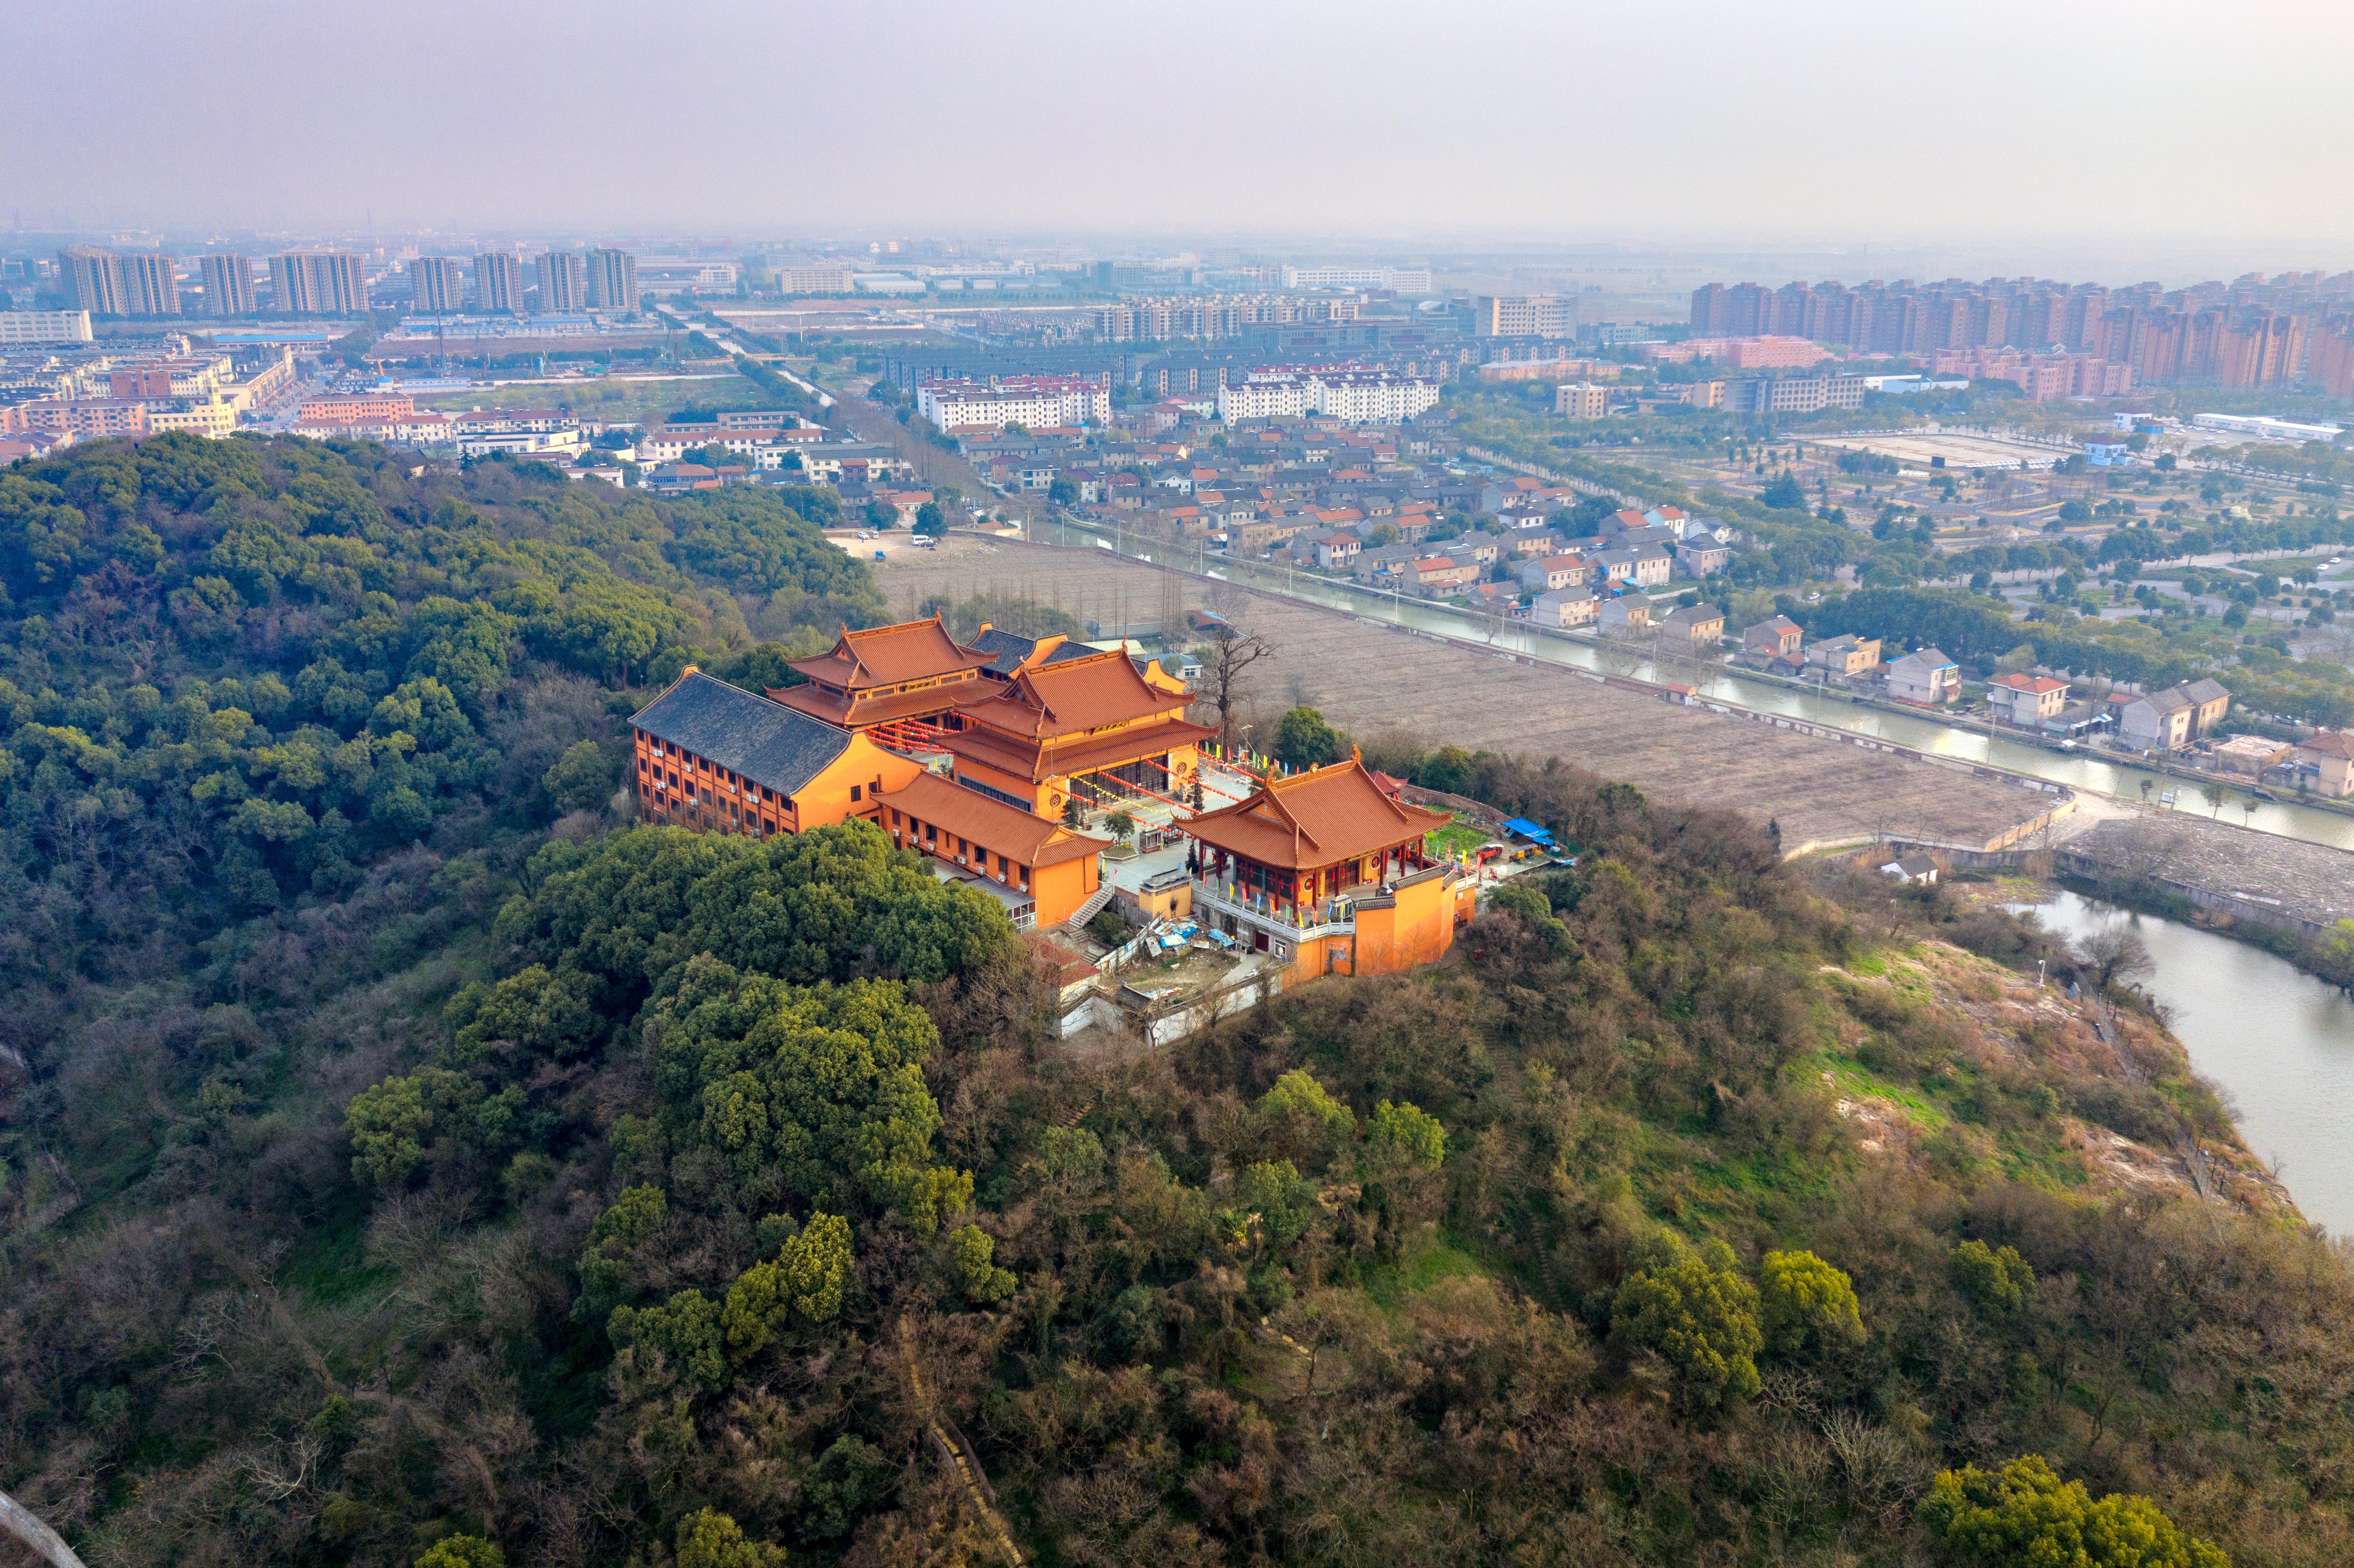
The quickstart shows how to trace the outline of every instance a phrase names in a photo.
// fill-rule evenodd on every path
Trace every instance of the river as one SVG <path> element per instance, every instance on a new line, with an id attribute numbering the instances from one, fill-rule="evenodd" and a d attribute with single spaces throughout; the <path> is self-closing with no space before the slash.
<path id="1" fill-rule="evenodd" d="M 2073 938 L 2115 921 L 2130 921 L 2141 932 L 2156 965 L 2146 989 L 2173 1010 L 2173 1028 L 2198 1071 L 2225 1090 L 2243 1139 L 2254 1154 L 2272 1164 L 2306 1216 L 2339 1236 L 2354 1236 L 2354 1000 L 2266 951 L 2212 932 L 2062 892 L 2050 904 L 2031 907 L 2048 929 Z"/>
<path id="2" fill-rule="evenodd" d="M 2136 802 L 2178 792 L 2182 810 L 2209 809 L 2198 794 L 2201 780 L 2160 774 L 2089 751 L 2060 752 L 1922 716 L 1880 709 L 1686 662 L 1662 669 L 1627 655 L 1606 667 L 1603 650 L 1589 642 L 1510 622 L 1493 626 L 1470 613 L 1341 585 L 1320 577 L 1184 552 L 1168 562 L 1321 605 L 1469 641 L 1565 665 L 1691 685 L 1707 698 L 1884 740 L 1928 754 L 1994 767 Z M 2231 811 L 2236 823 L 2308 842 L 2354 850 L 2354 817 L 2285 801 L 2262 802 L 2237 789 L 2220 810 Z M 1039 527 L 1042 535 L 1079 546 L 1102 536 L 1088 529 L 1061 524 Z M 1122 554 L 1150 562 L 1161 546 L 1116 541 Z"/>

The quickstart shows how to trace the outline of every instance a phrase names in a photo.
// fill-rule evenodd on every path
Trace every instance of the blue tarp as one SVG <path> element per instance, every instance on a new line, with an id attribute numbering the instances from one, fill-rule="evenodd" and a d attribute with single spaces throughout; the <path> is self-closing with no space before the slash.
<path id="1" fill-rule="evenodd" d="M 1503 824 L 1508 832 L 1536 843 L 1549 845 L 1553 842 L 1549 830 L 1527 819 L 1510 819 Z"/>

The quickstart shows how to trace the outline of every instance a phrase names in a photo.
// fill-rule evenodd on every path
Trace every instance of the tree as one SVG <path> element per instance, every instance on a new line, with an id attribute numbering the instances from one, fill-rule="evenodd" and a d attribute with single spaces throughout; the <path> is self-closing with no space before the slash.
<path id="1" fill-rule="evenodd" d="M 1613 1304 L 1613 1333 L 1627 1345 L 1657 1352 L 1681 1374 L 1684 1397 L 1694 1408 L 1710 1409 L 1755 1394 L 1762 1385 L 1753 1359 L 1763 1346 L 1758 1292 L 1738 1271 L 1735 1256 L 1723 1242 L 1711 1237 L 1696 1248 L 1673 1232 L 1660 1231 L 1649 1244 L 1646 1264 L 1620 1285 Z"/>
<path id="2" fill-rule="evenodd" d="M 1076 482 L 1066 476 L 1058 474 L 1050 481 L 1048 487 L 1048 500 L 1057 505 L 1067 506 L 1076 504 L 1079 498 L 1079 490 Z"/>
<path id="3" fill-rule="evenodd" d="M 1808 504 L 1803 488 L 1793 476 L 1785 473 L 1773 481 L 1759 493 L 1758 501 L 1762 505 L 1774 510 L 1805 510 Z"/>
<path id="4" fill-rule="evenodd" d="M 776 1260 L 756 1264 L 737 1277 L 722 1303 L 720 1323 L 731 1365 L 738 1365 L 758 1354 L 793 1319 L 812 1327 L 830 1323 L 839 1316 L 854 1262 L 849 1225 L 843 1218 L 819 1212 L 783 1245 Z"/>
<path id="5" fill-rule="evenodd" d="M 1410 1103 L 1384 1100 L 1379 1103 L 1368 1125 L 1368 1150 L 1373 1157 L 1385 1161 L 1436 1169 L 1444 1161 L 1447 1139 L 1441 1122 Z"/>
<path id="6" fill-rule="evenodd" d="M 2117 920 L 2089 932 L 2076 943 L 2073 955 L 2095 991 L 2105 995 L 2119 985 L 2147 977 L 2156 968 L 2146 941 L 2128 920 Z"/>
<path id="7" fill-rule="evenodd" d="M 2070 1568 L 2229 1568 L 2229 1556 L 2205 1541 L 2187 1536 L 2147 1497 L 2117 1493 L 2094 1500 L 2081 1482 L 2063 1481 L 2041 1456 L 2030 1455 L 2014 1459 L 1994 1473 L 1971 1466 L 1938 1474 L 1920 1506 L 1920 1516 L 1934 1536 L 1961 1561 L 1988 1568 L 2050 1564 Z"/>
<path id="8" fill-rule="evenodd" d="M 1136 819 L 1125 807 L 1114 810 L 1107 816 L 1105 825 L 1114 837 L 1115 843 L 1125 846 L 1133 835 L 1136 828 Z"/>
<path id="9" fill-rule="evenodd" d="M 544 776 L 543 782 L 560 810 L 568 811 L 602 806 L 615 789 L 615 763 L 594 741 L 584 739 L 570 746 Z"/>
<path id="10" fill-rule="evenodd" d="M 2230 800 L 2229 788 L 2218 780 L 2210 780 L 2201 784 L 2200 794 L 2211 806 L 2212 815 L 2219 818 L 2221 806 Z"/>
<path id="11" fill-rule="evenodd" d="M 1254 665 L 1276 652 L 1275 645 L 1263 636 L 1244 632 L 1223 620 L 1213 626 L 1204 672 L 1206 698 L 1215 713 L 1221 747 L 1231 749 L 1235 742 L 1235 706 L 1243 694 L 1244 678 Z"/>
<path id="12" fill-rule="evenodd" d="M 1297 705 L 1284 714 L 1272 751 L 1278 761 L 1294 769 L 1305 769 L 1335 761 L 1345 753 L 1347 738 L 1332 728 L 1317 708 Z"/>
<path id="13" fill-rule="evenodd" d="M 939 505 L 933 502 L 926 502 L 917 507 L 913 531 L 918 536 L 938 538 L 944 535 L 947 530 L 945 517 Z"/>
<path id="14" fill-rule="evenodd" d="M 1991 1249 L 1983 1241 L 1969 1239 L 1958 1244 L 1948 1256 L 1949 1274 L 1962 1294 L 1983 1310 L 1997 1316 L 2012 1315 L 2023 1309 L 2034 1288 L 2034 1272 L 2015 1249 L 2008 1245 Z"/>
<path id="15" fill-rule="evenodd" d="M 1296 1166 L 1319 1169 L 1341 1147 L 1355 1137 L 1355 1116 L 1303 1068 L 1284 1073 L 1255 1107 L 1256 1133 L 1260 1149 Z"/>
<path id="16" fill-rule="evenodd" d="M 890 530 L 897 524 L 899 515 L 897 508 L 889 502 L 880 497 L 873 497 L 868 500 L 862 514 L 868 527 L 877 530 Z"/>
<path id="17" fill-rule="evenodd" d="M 505 1568 L 505 1559 L 500 1547 L 482 1537 L 461 1533 L 448 1536 L 434 1544 L 414 1561 L 414 1568 Z"/>
<path id="18" fill-rule="evenodd" d="M 788 1560 L 786 1551 L 771 1543 L 751 1541 L 732 1517 L 705 1507 L 680 1520 L 676 1536 L 675 1568 L 785 1568 Z"/>
<path id="19" fill-rule="evenodd" d="M 1792 1353 L 1810 1345 L 1822 1351 L 1861 1344 L 1865 1336 L 1850 1277 L 1808 1251 L 1768 1251 L 1762 1263 L 1760 1295 L 1763 1327 L 1768 1345 L 1780 1353 Z"/>
<path id="20" fill-rule="evenodd" d="M 970 1304 L 981 1306 L 990 1305 L 1011 1294 L 1016 1283 L 1013 1273 L 992 1263 L 994 1239 L 977 1225 L 967 1224 L 949 1234 L 947 1246 L 951 1272 L 958 1288 Z"/>

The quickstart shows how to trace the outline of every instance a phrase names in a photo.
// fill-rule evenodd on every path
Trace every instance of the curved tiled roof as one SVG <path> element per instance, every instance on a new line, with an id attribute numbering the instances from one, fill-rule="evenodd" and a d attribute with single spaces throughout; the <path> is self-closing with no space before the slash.
<path id="1" fill-rule="evenodd" d="M 1357 757 L 1350 760 L 1285 778 L 1268 779 L 1247 800 L 1195 817 L 1182 825 L 1182 831 L 1204 842 L 1267 866 L 1308 870 L 1359 858 L 1412 842 L 1449 821 L 1449 813 L 1405 804 L 1385 793 Z"/>

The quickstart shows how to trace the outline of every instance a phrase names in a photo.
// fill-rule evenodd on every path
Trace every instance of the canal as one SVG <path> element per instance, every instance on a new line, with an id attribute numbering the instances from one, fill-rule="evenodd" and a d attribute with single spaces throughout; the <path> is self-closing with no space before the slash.
<path id="1" fill-rule="evenodd" d="M 2073 939 L 2115 922 L 2129 922 L 2141 933 L 2155 963 L 2147 989 L 2173 1011 L 2173 1028 L 2199 1072 L 2225 1090 L 2243 1140 L 2253 1153 L 2272 1165 L 2306 1216 L 2339 1236 L 2354 1236 L 2354 1141 L 2346 1132 L 2354 1122 L 2354 999 L 2267 952 L 2210 931 L 2062 892 L 2051 904 L 2018 908 L 2037 915 L 2046 928 Z"/>
<path id="2" fill-rule="evenodd" d="M 1339 584 L 1318 576 L 1181 551 L 1166 563 L 1331 608 L 1590 671 L 1691 685 L 1706 698 L 1883 740 L 1928 754 L 1994 767 L 2136 802 L 2176 792 L 2181 810 L 2211 810 L 2199 794 L 2200 779 L 2167 776 L 2088 751 L 2060 752 L 1925 717 L 1855 704 L 1841 696 L 1804 691 L 1683 660 L 1655 667 L 1650 661 L 1523 625 L 1490 622 L 1478 615 Z M 2354 817 L 2284 800 L 2265 802 L 2234 789 L 2218 813 L 2234 823 L 2309 842 L 2354 850 Z M 1059 543 L 1084 546 L 1108 535 L 1058 522 L 1039 526 L 1041 534 Z M 1115 552 L 1152 563 L 1159 544 L 1131 546 L 1114 535 Z"/>

